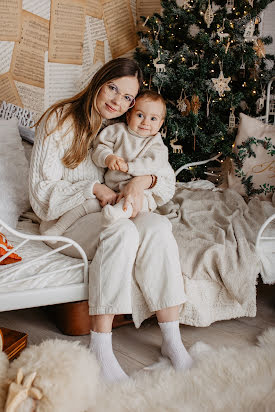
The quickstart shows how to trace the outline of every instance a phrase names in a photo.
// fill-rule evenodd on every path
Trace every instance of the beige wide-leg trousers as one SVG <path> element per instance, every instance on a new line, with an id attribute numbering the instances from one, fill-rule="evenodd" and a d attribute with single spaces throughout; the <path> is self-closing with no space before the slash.
<path id="1" fill-rule="evenodd" d="M 133 278 L 140 289 L 148 308 L 151 312 L 184 303 L 186 299 L 179 258 L 178 247 L 172 232 L 172 225 L 166 217 L 154 213 L 142 212 L 134 219 L 121 219 L 103 230 L 101 223 L 101 213 L 95 213 L 84 216 L 72 225 L 63 235 L 79 243 L 85 251 L 89 260 L 92 260 L 89 270 L 89 311 L 91 315 L 100 314 L 125 314 L 132 313 L 132 284 Z M 42 234 L 51 222 L 42 222 L 40 230 Z M 70 248 L 65 253 L 77 258 L 76 252 Z M 58 247 L 57 243 L 54 247 Z"/>

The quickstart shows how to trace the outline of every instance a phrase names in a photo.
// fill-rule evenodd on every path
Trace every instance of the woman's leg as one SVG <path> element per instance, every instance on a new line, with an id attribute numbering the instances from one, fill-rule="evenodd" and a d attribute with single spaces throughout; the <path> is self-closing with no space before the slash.
<path id="1" fill-rule="evenodd" d="M 163 337 L 162 354 L 170 358 L 172 363 L 175 368 L 186 369 L 190 367 L 192 363 L 192 359 L 186 350 L 181 340 L 179 325 L 179 307 L 186 301 L 183 279 L 181 271 L 177 244 L 172 232 L 172 227 L 170 222 L 163 216 L 153 213 L 141 213 L 133 220 L 139 232 L 140 244 L 136 260 L 135 269 L 135 278 L 143 294 L 145 300 L 151 312 L 156 312 Z"/>
<path id="2" fill-rule="evenodd" d="M 89 310 L 92 317 L 92 328 L 91 333 L 90 348 L 97 358 L 101 366 L 101 370 L 105 380 L 110 381 L 120 380 L 126 378 L 127 376 L 120 366 L 113 352 L 112 345 L 112 323 L 114 314 L 124 314 L 132 312 L 131 292 L 132 272 L 139 243 L 139 236 L 135 226 L 129 219 L 121 219 L 102 231 L 99 237 L 99 243 L 93 260 L 89 269 Z"/>
<path id="3" fill-rule="evenodd" d="M 162 355 L 169 358 L 171 362 L 175 369 L 181 369 L 185 370 L 191 367 L 193 362 L 191 357 L 183 344 L 181 338 L 179 326 L 179 306 L 175 306 L 156 311 L 156 314 L 163 338 L 161 350 Z"/>
<path id="4" fill-rule="evenodd" d="M 132 271 L 139 243 L 139 237 L 137 229 L 131 220 L 127 219 L 122 219 L 104 230 L 102 226 L 101 217 L 101 213 L 93 213 L 83 217 L 73 224 L 73 225 L 63 234 L 79 243 L 87 254 L 89 260 L 92 260 L 89 270 L 89 309 L 91 317 L 92 328 L 91 333 L 90 348 L 95 354 L 101 366 L 102 373 L 106 380 L 111 381 L 118 380 L 126 377 L 113 352 L 112 345 L 112 323 L 114 314 L 124 314 L 132 312 L 131 291 Z M 75 257 L 79 257 L 78 253 L 71 247 L 64 251 L 64 254 Z M 42 233 L 48 226 L 54 224 L 50 222 L 44 222 L 41 229 Z M 55 248 L 61 246 L 60 242 L 51 247 Z"/>

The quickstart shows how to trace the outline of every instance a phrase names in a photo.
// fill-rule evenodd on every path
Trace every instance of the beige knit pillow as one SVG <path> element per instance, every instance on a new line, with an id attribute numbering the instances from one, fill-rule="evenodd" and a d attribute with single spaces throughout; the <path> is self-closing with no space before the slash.
<path id="1" fill-rule="evenodd" d="M 228 187 L 237 191 L 242 195 L 254 195 L 261 191 L 260 197 L 270 198 L 275 188 L 275 126 L 262 123 L 261 121 L 241 113 L 238 131 L 233 149 L 233 154 L 237 155 L 231 162 L 231 166 L 228 175 Z"/>

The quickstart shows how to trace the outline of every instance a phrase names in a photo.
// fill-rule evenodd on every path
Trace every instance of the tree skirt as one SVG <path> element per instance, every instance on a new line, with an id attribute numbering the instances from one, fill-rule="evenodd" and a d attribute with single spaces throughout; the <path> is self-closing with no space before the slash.
<path id="1" fill-rule="evenodd" d="M 126 381 L 106 386 L 101 382 L 97 363 L 92 354 L 84 347 L 77 343 L 58 340 L 44 342 L 38 346 L 31 346 L 22 353 L 18 359 L 11 363 L 7 374 L 10 379 L 15 380 L 20 367 L 24 377 L 36 371 L 36 376 L 32 384 L 33 388 L 39 388 L 43 395 L 40 400 L 31 400 L 29 396 L 25 403 L 26 407 L 29 402 L 30 408 L 36 405 L 36 412 L 85 412 L 104 412 L 108 411 L 117 412 L 135 411 L 144 412 L 174 412 L 241 411 L 246 412 L 273 411 L 275 403 L 275 328 L 270 328 L 259 337 L 256 345 L 239 348 L 221 347 L 218 351 L 200 342 L 191 347 L 192 355 L 196 361 L 194 366 L 191 370 L 184 372 L 177 372 L 164 362 L 160 363 L 159 367 L 143 369 Z M 4 358 L 0 357 L 0 376 L 2 377 L 6 366 Z M 0 396 L 6 395 L 7 389 L 0 386 Z"/>

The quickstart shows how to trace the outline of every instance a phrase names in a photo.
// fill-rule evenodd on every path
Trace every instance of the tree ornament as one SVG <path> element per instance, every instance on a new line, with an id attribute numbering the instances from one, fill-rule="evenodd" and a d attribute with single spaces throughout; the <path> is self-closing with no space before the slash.
<path id="1" fill-rule="evenodd" d="M 231 13 L 234 6 L 234 0 L 227 0 L 227 1 L 226 5 L 227 13 Z"/>
<path id="2" fill-rule="evenodd" d="M 254 49 L 256 53 L 259 58 L 264 58 L 265 56 L 265 49 L 264 44 L 261 39 L 258 39 L 254 41 L 254 44 L 253 49 Z"/>
<path id="3" fill-rule="evenodd" d="M 255 30 L 258 30 L 259 32 L 259 25 L 261 21 L 261 18 L 258 16 L 257 15 L 254 21 L 255 25 Z"/>
<path id="4" fill-rule="evenodd" d="M 183 102 L 186 106 L 186 108 L 185 109 L 181 111 L 181 115 L 184 116 L 188 116 L 191 110 L 191 105 L 189 100 L 185 97 L 183 100 Z"/>
<path id="5" fill-rule="evenodd" d="M 198 115 L 199 110 L 201 106 L 201 104 L 199 100 L 199 96 L 198 96 L 194 94 L 192 97 L 191 102 L 191 108 L 192 112 L 196 115 Z"/>
<path id="6" fill-rule="evenodd" d="M 219 29 L 218 27 L 217 33 L 220 39 L 220 41 L 223 41 L 223 39 L 228 37 L 229 35 L 229 33 L 225 33 L 223 32 L 224 28 L 225 27 L 220 27 Z"/>
<path id="7" fill-rule="evenodd" d="M 210 108 L 211 96 L 208 95 L 208 92 L 207 94 L 207 103 L 206 114 L 208 118 L 210 114 Z"/>
<path id="8" fill-rule="evenodd" d="M 193 149 L 195 152 L 196 146 L 196 134 L 198 129 L 197 125 L 194 131 L 192 129 L 193 141 Z"/>
<path id="9" fill-rule="evenodd" d="M 255 23 L 252 19 L 250 22 L 248 22 L 245 28 L 244 35 L 244 41 L 246 42 L 250 42 L 255 40 L 256 38 L 256 36 L 254 36 L 255 27 Z"/>
<path id="10" fill-rule="evenodd" d="M 242 63 L 240 67 L 240 77 L 245 78 L 245 64 L 243 60 L 243 57 L 242 59 Z"/>
<path id="11" fill-rule="evenodd" d="M 229 132 L 232 132 L 236 126 L 235 117 L 234 113 L 235 109 L 236 108 L 232 107 L 230 108 L 229 123 L 229 129 L 228 127 Z"/>
<path id="12" fill-rule="evenodd" d="M 176 136 L 175 138 L 170 140 L 170 146 L 172 147 L 173 153 L 183 153 L 183 146 L 181 145 L 177 145 L 173 144 L 177 141 L 178 141 L 178 131 L 176 131 Z"/>
<path id="13" fill-rule="evenodd" d="M 182 99 L 182 97 L 183 89 L 180 96 L 180 97 L 177 101 L 177 107 L 180 112 L 182 112 L 186 111 L 187 107 L 187 105 L 184 99 Z"/>
<path id="14" fill-rule="evenodd" d="M 222 70 L 221 70 L 218 78 L 213 78 L 211 79 L 214 85 L 214 89 L 218 92 L 220 97 L 222 97 L 225 91 L 229 91 L 231 90 L 228 85 L 229 81 L 230 83 L 231 77 L 225 78 Z"/>
<path id="15" fill-rule="evenodd" d="M 167 126 L 163 126 L 165 127 L 162 127 L 161 131 L 160 132 L 163 140 L 164 139 L 165 139 L 167 135 Z"/>
<path id="16" fill-rule="evenodd" d="M 200 31 L 199 25 L 198 27 L 196 24 L 192 24 L 189 28 L 188 31 L 191 37 L 193 37 L 193 38 L 197 36 L 197 35 Z"/>
<path id="17" fill-rule="evenodd" d="M 210 28 L 211 23 L 213 22 L 214 16 L 213 10 L 210 3 L 210 0 L 209 1 L 208 6 L 204 15 L 204 19 L 207 25 L 207 28 Z"/>
<path id="18" fill-rule="evenodd" d="M 229 37 L 229 33 L 224 33 L 224 23 L 225 19 L 223 19 L 223 25 L 217 29 L 217 33 L 219 37 L 220 41 L 223 41 L 223 39 Z"/>
<path id="19" fill-rule="evenodd" d="M 262 96 L 261 97 L 257 99 L 256 104 L 256 112 L 257 114 L 261 112 L 264 107 L 266 97 L 266 93 L 264 89 L 262 92 Z"/>
<path id="20" fill-rule="evenodd" d="M 184 10 L 189 9 L 193 6 L 190 5 L 190 0 L 176 0 L 176 2 L 179 7 L 183 7 Z"/>
<path id="21" fill-rule="evenodd" d="M 158 50 L 158 57 L 154 59 L 153 58 L 153 63 L 157 73 L 162 72 L 166 72 L 166 68 L 164 63 L 160 63 L 160 50 Z"/>
<path id="22" fill-rule="evenodd" d="M 226 55 L 228 51 L 231 43 L 230 38 L 229 38 L 227 43 L 225 47 L 225 53 Z"/>

